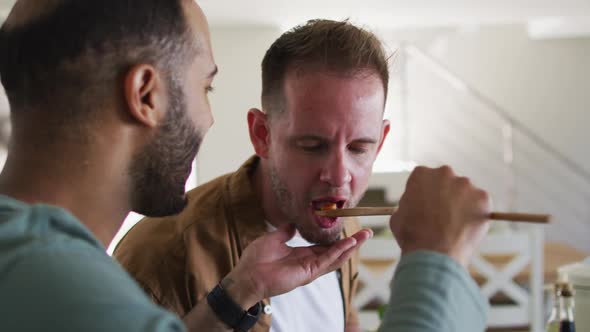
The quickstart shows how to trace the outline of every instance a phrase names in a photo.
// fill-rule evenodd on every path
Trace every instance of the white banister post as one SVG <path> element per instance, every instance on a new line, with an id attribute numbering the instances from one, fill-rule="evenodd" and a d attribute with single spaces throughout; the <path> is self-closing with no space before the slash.
<path id="1" fill-rule="evenodd" d="M 530 283 L 531 301 L 529 309 L 531 322 L 530 321 L 531 332 L 541 332 L 545 331 L 544 292 L 544 234 L 543 225 L 529 225 L 530 229 L 531 243 L 531 264 Z"/>

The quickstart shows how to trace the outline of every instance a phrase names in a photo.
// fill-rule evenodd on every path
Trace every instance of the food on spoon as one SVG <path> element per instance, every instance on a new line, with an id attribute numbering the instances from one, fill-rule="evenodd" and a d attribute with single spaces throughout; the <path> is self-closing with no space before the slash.
<path id="1" fill-rule="evenodd" d="M 323 204 L 322 204 L 320 208 L 320 211 L 334 210 L 338 208 L 336 203 L 331 202 L 327 202 Z"/>

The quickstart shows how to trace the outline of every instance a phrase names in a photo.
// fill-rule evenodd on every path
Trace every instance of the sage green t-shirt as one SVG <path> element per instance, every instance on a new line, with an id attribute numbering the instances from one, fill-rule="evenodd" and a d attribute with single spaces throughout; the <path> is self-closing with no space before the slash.
<path id="1" fill-rule="evenodd" d="M 125 271 L 105 253 L 105 249 L 83 224 L 63 209 L 47 205 L 28 205 L 0 194 L 0 331 L 92 332 L 97 331 L 185 331 L 184 325 L 177 317 L 153 304 Z"/>
<path id="2" fill-rule="evenodd" d="M 402 257 L 396 271 L 394 278 L 391 283 L 391 299 L 379 331 L 384 332 L 480 332 L 485 331 L 488 305 L 479 288 L 466 269 L 461 266 L 448 256 L 430 251 L 418 251 Z"/>
<path id="3" fill-rule="evenodd" d="M 44 204 L 31 205 L 0 195 L 0 331 L 94 332 L 103 331 L 148 332 L 185 331 L 184 325 L 177 317 L 153 304 L 126 272 L 105 253 L 105 249 L 83 224 L 64 209 Z M 395 332 L 464 332 L 483 331 L 485 324 L 485 305 L 476 285 L 469 277 L 466 271 L 448 257 L 431 252 L 418 252 L 402 258 L 392 284 L 392 297 L 380 331 Z"/>

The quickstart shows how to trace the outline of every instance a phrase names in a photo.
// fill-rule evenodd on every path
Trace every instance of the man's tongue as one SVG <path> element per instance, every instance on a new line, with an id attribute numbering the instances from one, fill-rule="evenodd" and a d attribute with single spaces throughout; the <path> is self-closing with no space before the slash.
<path id="1" fill-rule="evenodd" d="M 329 201 L 321 200 L 319 201 L 312 201 L 312 205 L 314 212 L 319 211 L 323 211 L 335 209 L 342 207 L 344 203 L 340 201 L 334 202 L 336 201 Z M 337 223 L 338 219 L 337 217 L 327 217 L 319 216 L 314 213 L 314 216 L 319 226 L 326 229 L 333 227 Z"/>
<path id="2" fill-rule="evenodd" d="M 326 229 L 331 228 L 337 223 L 338 219 L 337 217 L 321 217 L 316 215 L 316 220 L 319 226 Z"/>

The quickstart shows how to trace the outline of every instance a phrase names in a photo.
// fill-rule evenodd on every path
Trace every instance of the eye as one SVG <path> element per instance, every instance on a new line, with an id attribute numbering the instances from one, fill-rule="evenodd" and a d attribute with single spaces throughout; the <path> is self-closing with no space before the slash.
<path id="1" fill-rule="evenodd" d="M 357 154 L 364 154 L 368 152 L 369 152 L 369 150 L 366 146 L 362 145 L 352 145 L 348 148 L 352 153 Z"/>
<path id="2" fill-rule="evenodd" d="M 297 147 L 305 152 L 310 153 L 320 153 L 326 151 L 328 148 L 328 144 L 325 142 L 320 141 L 322 140 L 302 140 L 295 143 Z"/>
<path id="3" fill-rule="evenodd" d="M 206 91 L 207 93 L 211 93 L 214 92 L 215 88 L 212 86 L 210 85 L 206 87 Z"/>
<path id="4" fill-rule="evenodd" d="M 318 144 L 316 145 L 300 145 L 300 148 L 307 152 L 318 152 L 322 150 L 323 148 L 323 146 Z"/>

